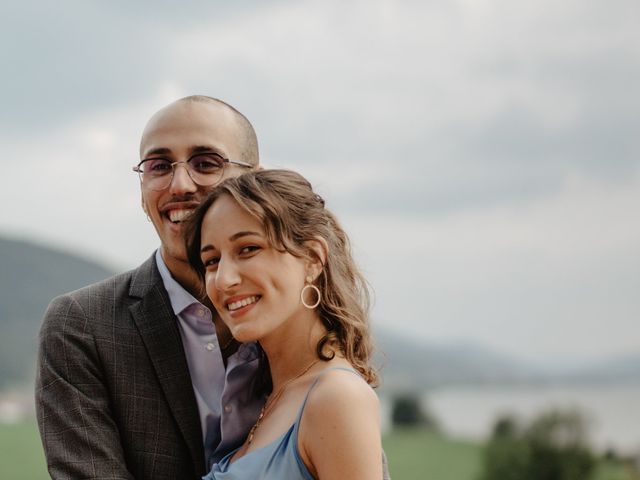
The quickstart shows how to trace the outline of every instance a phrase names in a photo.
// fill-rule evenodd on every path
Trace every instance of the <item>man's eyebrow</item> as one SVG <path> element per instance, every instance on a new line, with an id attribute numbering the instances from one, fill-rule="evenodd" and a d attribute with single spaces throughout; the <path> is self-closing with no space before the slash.
<path id="1" fill-rule="evenodd" d="M 213 146 L 197 145 L 199 146 L 194 146 L 190 148 L 190 151 L 194 153 L 198 153 L 205 152 L 214 151 L 216 150 Z"/>
<path id="2" fill-rule="evenodd" d="M 223 153 L 217 148 L 213 146 L 197 145 L 189 148 L 190 155 L 202 153 L 212 152 L 224 157 Z M 145 158 L 154 155 L 170 155 L 173 153 L 171 149 L 166 147 L 160 147 L 149 150 L 145 155 Z"/>
<path id="3" fill-rule="evenodd" d="M 166 155 L 171 154 L 171 150 L 169 148 L 163 147 L 159 147 L 146 152 L 144 158 L 148 157 L 152 155 Z"/>
<path id="4" fill-rule="evenodd" d="M 190 148 L 190 155 L 194 155 L 200 153 L 214 153 L 226 159 L 226 155 L 218 148 L 214 146 L 210 145 L 209 146 L 205 145 L 198 145 Z"/>

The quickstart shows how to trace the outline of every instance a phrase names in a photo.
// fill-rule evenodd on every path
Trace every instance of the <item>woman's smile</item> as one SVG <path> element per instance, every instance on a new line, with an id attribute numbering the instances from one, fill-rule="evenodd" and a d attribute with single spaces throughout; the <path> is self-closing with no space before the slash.
<path id="1" fill-rule="evenodd" d="M 232 317 L 238 317 L 243 315 L 247 312 L 252 309 L 261 298 L 261 296 L 257 295 L 252 295 L 243 297 L 235 296 L 225 301 L 225 305 L 227 310 Z"/>

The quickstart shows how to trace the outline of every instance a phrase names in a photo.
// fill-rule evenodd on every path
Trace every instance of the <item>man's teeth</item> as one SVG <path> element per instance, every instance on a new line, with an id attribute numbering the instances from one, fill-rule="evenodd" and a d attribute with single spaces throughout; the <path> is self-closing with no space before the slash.
<path id="1" fill-rule="evenodd" d="M 173 222 L 179 222 L 183 221 L 188 218 L 189 215 L 191 214 L 192 210 L 188 209 L 183 209 L 179 210 L 169 210 L 168 215 L 169 219 Z"/>
<path id="2" fill-rule="evenodd" d="M 227 308 L 231 311 L 236 310 L 250 304 L 255 303 L 258 299 L 260 297 L 255 296 L 251 296 L 235 302 L 228 304 Z"/>

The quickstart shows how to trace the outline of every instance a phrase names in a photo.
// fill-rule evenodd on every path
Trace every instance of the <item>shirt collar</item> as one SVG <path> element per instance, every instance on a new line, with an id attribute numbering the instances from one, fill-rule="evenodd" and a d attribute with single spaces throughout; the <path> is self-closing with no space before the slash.
<path id="1" fill-rule="evenodd" d="M 165 288 L 169 296 L 170 302 L 175 315 L 179 315 L 185 310 L 193 304 L 203 305 L 181 286 L 172 276 L 162 257 L 159 248 L 155 254 L 156 263 Z M 241 343 L 238 349 L 230 358 L 237 358 L 233 363 L 243 363 L 252 361 L 258 359 L 258 348 L 257 343 L 253 342 Z"/>
<path id="2" fill-rule="evenodd" d="M 259 357 L 259 353 L 258 346 L 257 342 L 249 342 L 247 343 L 241 343 L 235 355 L 237 355 L 240 360 L 247 362 L 257 359 Z"/>
<path id="3" fill-rule="evenodd" d="M 194 304 L 202 305 L 201 303 L 182 287 L 172 276 L 162 257 L 159 248 L 155 255 L 156 263 L 165 288 L 169 296 L 170 302 L 175 315 L 181 314 L 185 309 Z"/>

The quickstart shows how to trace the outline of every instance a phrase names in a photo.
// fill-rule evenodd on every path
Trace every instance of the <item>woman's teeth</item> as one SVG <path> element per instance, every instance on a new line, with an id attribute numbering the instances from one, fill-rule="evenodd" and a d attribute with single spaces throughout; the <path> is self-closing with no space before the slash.
<path id="1" fill-rule="evenodd" d="M 227 306 L 228 310 L 233 311 L 248 305 L 256 302 L 259 298 L 258 296 L 251 296 L 235 302 L 229 303 Z"/>

